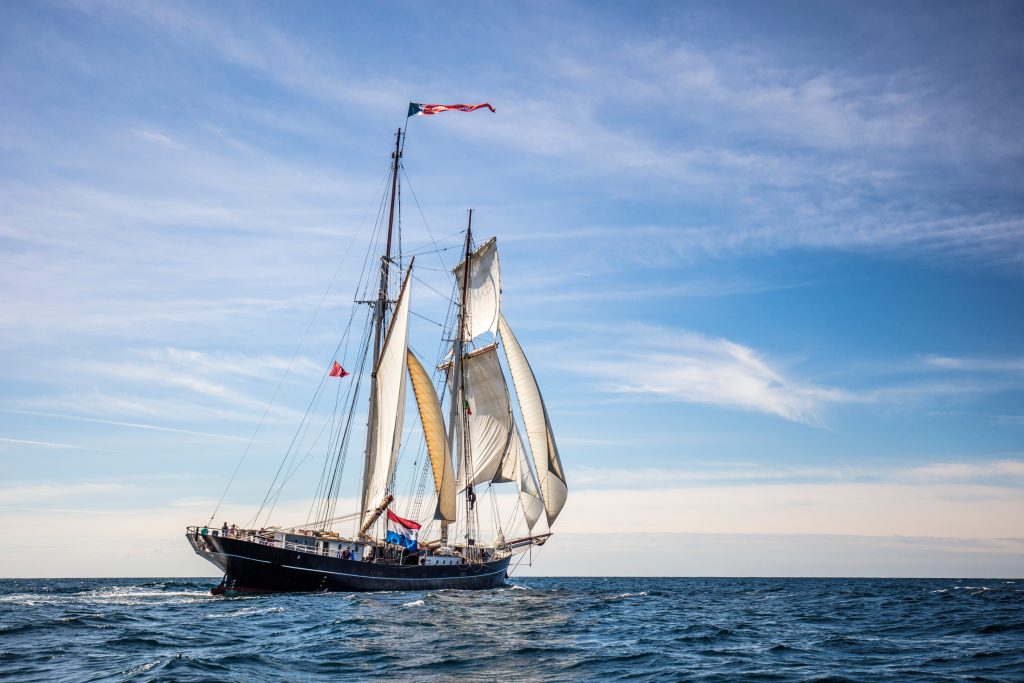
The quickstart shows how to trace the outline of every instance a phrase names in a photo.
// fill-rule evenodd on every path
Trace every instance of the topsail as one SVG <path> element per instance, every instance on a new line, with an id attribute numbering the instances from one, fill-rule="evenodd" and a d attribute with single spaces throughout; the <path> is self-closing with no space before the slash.
<path id="1" fill-rule="evenodd" d="M 499 261 L 495 238 L 492 237 L 469 256 L 471 265 L 467 286 L 467 298 L 465 316 L 465 327 L 463 339 L 468 341 L 488 332 L 493 335 L 497 332 L 500 313 L 500 298 L 501 290 Z M 454 270 L 457 282 L 462 282 L 464 263 L 460 263 Z"/>

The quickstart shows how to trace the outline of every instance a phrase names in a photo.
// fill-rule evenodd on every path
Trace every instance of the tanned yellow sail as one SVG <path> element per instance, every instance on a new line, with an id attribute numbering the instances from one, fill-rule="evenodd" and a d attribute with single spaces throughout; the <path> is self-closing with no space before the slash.
<path id="1" fill-rule="evenodd" d="M 429 376 L 422 365 L 411 351 L 407 351 L 407 363 L 420 415 L 435 482 L 438 502 L 435 518 L 444 522 L 454 522 L 456 517 L 455 480 L 449 446 L 439 400 Z"/>

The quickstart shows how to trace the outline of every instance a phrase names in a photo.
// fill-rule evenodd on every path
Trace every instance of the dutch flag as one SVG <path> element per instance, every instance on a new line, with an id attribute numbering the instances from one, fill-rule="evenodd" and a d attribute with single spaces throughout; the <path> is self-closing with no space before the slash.
<path id="1" fill-rule="evenodd" d="M 402 546 L 411 551 L 417 551 L 417 535 L 421 525 L 415 522 L 399 517 L 390 510 L 387 510 L 387 531 L 385 539 L 386 542 Z"/>

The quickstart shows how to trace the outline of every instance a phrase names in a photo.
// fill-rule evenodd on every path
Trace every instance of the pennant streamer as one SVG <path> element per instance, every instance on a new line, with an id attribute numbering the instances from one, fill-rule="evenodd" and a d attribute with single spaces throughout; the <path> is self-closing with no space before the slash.
<path id="1" fill-rule="evenodd" d="M 418 116 L 426 116 L 448 111 L 454 111 L 471 112 L 485 107 L 493 113 L 497 110 L 488 103 L 484 103 L 472 105 L 464 104 L 451 104 L 447 105 L 439 104 L 430 104 L 410 103 L 407 117 Z"/>

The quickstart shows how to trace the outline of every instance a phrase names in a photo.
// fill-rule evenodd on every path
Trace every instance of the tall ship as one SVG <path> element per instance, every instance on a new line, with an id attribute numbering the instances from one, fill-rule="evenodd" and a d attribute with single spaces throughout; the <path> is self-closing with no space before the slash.
<path id="1" fill-rule="evenodd" d="M 213 525 L 216 509 L 206 525 L 188 526 L 186 536 L 194 551 L 224 573 L 215 594 L 240 592 L 486 589 L 504 585 L 512 566 L 547 540 L 567 497 L 566 480 L 538 380 L 503 311 L 497 238 L 474 240 L 472 209 L 458 243 L 459 262 L 450 272 L 451 293 L 436 360 L 419 359 L 409 346 L 416 255 L 401 255 L 400 184 L 405 133 L 397 129 L 390 173 L 371 243 L 383 247 L 380 259 L 368 258 L 347 330 L 356 330 L 363 313 L 362 336 L 351 335 L 351 353 L 324 370 L 318 393 L 327 382 L 346 382 L 334 403 L 338 408 L 323 429 L 329 436 L 322 469 L 307 519 L 300 524 L 273 523 L 272 514 L 284 486 L 305 459 L 290 446 L 256 515 L 242 523 Z M 410 113 L 435 113 L 454 107 L 468 112 L 485 105 L 410 105 Z M 348 451 L 362 451 L 361 472 L 344 477 Z M 405 429 L 407 387 L 411 385 L 415 406 L 408 411 L 418 425 Z M 418 453 L 404 477 L 398 477 L 398 465 L 408 465 L 408 452 Z M 339 503 L 355 499 L 355 510 L 339 515 Z M 367 406 L 364 441 L 361 437 L 361 408 Z M 346 478 L 355 491 L 342 496 Z M 303 422 L 296 435 L 311 427 Z"/>

